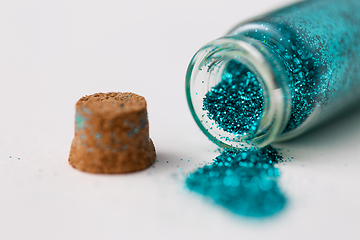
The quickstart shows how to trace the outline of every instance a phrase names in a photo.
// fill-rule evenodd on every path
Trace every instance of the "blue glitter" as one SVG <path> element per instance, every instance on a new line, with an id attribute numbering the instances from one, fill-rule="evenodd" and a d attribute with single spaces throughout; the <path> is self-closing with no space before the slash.
<path id="1" fill-rule="evenodd" d="M 360 95 L 360 73 L 359 69 L 360 57 L 360 0 L 313 0 L 300 2 L 290 6 L 252 19 L 236 26 L 225 37 L 208 44 L 198 51 L 189 66 L 187 75 L 186 88 L 189 107 L 198 125 L 208 137 L 221 146 L 239 148 L 241 144 L 235 145 L 239 139 L 233 138 L 234 142 L 221 142 L 225 137 L 223 132 L 244 135 L 257 129 L 261 129 L 261 137 L 271 136 L 263 146 L 276 139 L 281 139 L 282 134 L 291 138 L 296 136 L 342 110 L 348 105 L 357 101 Z M 281 156 L 270 145 L 260 149 L 236 150 L 226 150 L 215 159 L 212 165 L 208 165 L 190 174 L 186 181 L 189 189 L 211 198 L 217 203 L 240 215 L 259 217 L 275 214 L 285 206 L 286 200 L 279 189 L 276 181 L 280 172 L 273 165 L 283 161 Z M 272 90 L 280 100 L 267 98 L 267 89 L 270 81 Z M 283 113 L 272 115 L 268 109 L 269 105 L 275 105 L 273 112 L 278 111 Z M 216 131 L 212 131 L 209 119 L 216 123 Z M 203 94 L 196 96 L 200 89 Z M 265 64 L 257 62 L 261 58 Z M 271 124 L 281 120 L 281 124 Z M 250 84 L 250 90 L 245 88 Z"/>
<path id="2" fill-rule="evenodd" d="M 245 36 L 258 40 L 262 40 L 264 44 L 272 50 L 274 54 L 279 56 L 289 73 L 288 81 L 291 92 L 292 106 L 289 120 L 284 132 L 288 132 L 300 126 L 313 112 L 317 106 L 322 106 L 324 112 L 338 107 L 339 98 L 344 103 L 356 99 L 355 89 L 359 89 L 360 70 L 358 71 L 360 44 L 359 30 L 360 18 L 360 1 L 356 0 L 341 1 L 337 0 L 313 0 L 299 3 L 264 16 L 253 21 L 255 28 L 243 30 L 242 25 L 232 30 L 228 35 Z M 266 31 L 270 29 L 277 29 L 277 31 Z"/>
<path id="3" fill-rule="evenodd" d="M 215 158 L 213 164 L 204 167 L 189 175 L 186 181 L 187 187 L 191 190 L 211 198 L 217 203 L 227 208 L 236 214 L 253 217 L 263 217 L 273 215 L 285 207 L 286 200 L 278 187 L 276 180 L 279 175 L 278 169 L 273 165 L 282 161 L 282 156 L 272 147 L 268 146 L 259 150 L 253 150 L 245 152 L 234 150 L 229 150 L 225 151 Z"/>
<path id="4" fill-rule="evenodd" d="M 148 119 L 146 118 L 141 117 L 140 122 L 140 129 L 143 128 L 147 127 L 148 125 Z M 146 111 L 144 114 L 147 116 Z"/>
<path id="5" fill-rule="evenodd" d="M 228 65 L 222 77 L 222 81 L 210 90 L 206 95 L 203 102 L 203 109 L 208 111 L 208 117 L 216 122 L 219 126 L 221 128 L 228 132 L 242 135 L 246 134 L 249 130 L 255 131 L 257 127 L 258 123 L 262 116 L 263 102 L 262 88 L 253 73 L 248 70 L 245 66 L 232 60 Z"/>
<path id="6" fill-rule="evenodd" d="M 84 129 L 86 127 L 85 120 L 86 122 L 86 117 L 85 117 L 79 113 L 77 112 L 76 111 L 75 120 L 76 131 Z"/>
<path id="7" fill-rule="evenodd" d="M 236 134 L 245 135 L 249 132 L 260 138 L 251 143 L 264 146 L 277 139 L 283 140 L 295 137 L 332 116 L 341 112 L 347 106 L 358 101 L 360 94 L 360 73 L 359 69 L 360 55 L 360 0 L 313 0 L 300 2 L 287 7 L 259 16 L 236 26 L 223 37 L 208 44 L 198 51 L 188 68 L 186 87 L 188 102 L 192 113 L 202 131 L 217 144 L 235 147 L 242 147 Z M 254 85 L 249 92 L 244 86 L 248 82 Z M 258 55 L 263 57 L 265 65 L 256 60 Z M 245 73 L 245 68 L 249 68 L 249 77 Z M 277 91 L 278 100 L 271 93 Z M 214 129 L 211 122 L 215 122 L 218 129 Z M 258 79 L 264 91 L 259 90 Z M 204 93 L 196 97 L 198 91 Z M 234 74 L 241 71 L 239 77 Z M 275 106 L 271 112 L 269 106 Z M 271 118 L 276 124 L 272 124 Z M 250 135 L 247 139 L 252 140 Z"/>

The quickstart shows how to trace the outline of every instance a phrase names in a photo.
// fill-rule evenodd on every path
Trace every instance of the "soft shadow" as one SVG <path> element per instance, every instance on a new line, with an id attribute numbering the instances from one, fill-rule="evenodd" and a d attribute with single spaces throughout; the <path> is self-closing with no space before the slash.
<path id="1" fill-rule="evenodd" d="M 177 165 L 177 161 L 175 161 L 175 159 L 179 159 L 181 158 L 181 154 L 179 153 L 165 152 L 161 151 L 156 153 L 157 154 L 156 159 L 157 159 L 154 165 L 155 167 L 156 168 L 161 169 L 159 170 L 164 169 L 168 166 L 173 166 Z"/>
<path id="2" fill-rule="evenodd" d="M 314 147 L 315 146 L 319 147 L 325 145 L 342 144 L 340 143 L 346 142 L 353 138 L 353 135 L 360 136 L 360 104 L 356 104 L 347 108 L 341 113 L 329 120 L 294 139 L 279 143 L 279 145 L 310 146 Z"/>

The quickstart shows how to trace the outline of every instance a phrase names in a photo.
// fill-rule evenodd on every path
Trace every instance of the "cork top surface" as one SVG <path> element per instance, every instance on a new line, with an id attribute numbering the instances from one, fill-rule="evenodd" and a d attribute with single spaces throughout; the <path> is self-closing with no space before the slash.
<path id="1" fill-rule="evenodd" d="M 91 95 L 87 95 L 78 100 L 76 107 L 83 107 L 104 112 L 108 111 L 125 112 L 133 112 L 140 111 L 146 108 L 146 102 L 145 98 L 141 96 L 134 93 L 128 92 L 111 92 L 107 93 L 96 93 Z"/>

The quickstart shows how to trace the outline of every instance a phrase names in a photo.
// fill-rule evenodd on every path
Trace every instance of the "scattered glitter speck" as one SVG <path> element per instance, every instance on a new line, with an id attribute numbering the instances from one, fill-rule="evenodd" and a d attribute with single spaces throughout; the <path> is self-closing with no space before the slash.
<path id="1" fill-rule="evenodd" d="M 97 139 L 101 139 L 101 134 L 100 133 L 96 133 L 95 138 Z"/>

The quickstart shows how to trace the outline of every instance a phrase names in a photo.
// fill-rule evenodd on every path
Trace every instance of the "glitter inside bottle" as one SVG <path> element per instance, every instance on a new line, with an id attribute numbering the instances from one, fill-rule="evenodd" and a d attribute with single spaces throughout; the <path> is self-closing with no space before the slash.
<path id="1" fill-rule="evenodd" d="M 301 2 L 239 24 L 222 37 L 206 45 L 195 54 L 188 68 L 186 79 L 186 92 L 189 106 L 196 123 L 210 139 L 222 147 L 242 148 L 251 146 L 262 147 L 275 141 L 286 140 L 297 136 L 339 113 L 346 107 L 359 100 L 360 92 L 360 37 L 360 1 L 356 0 L 341 1 L 337 0 L 314 0 Z"/>

